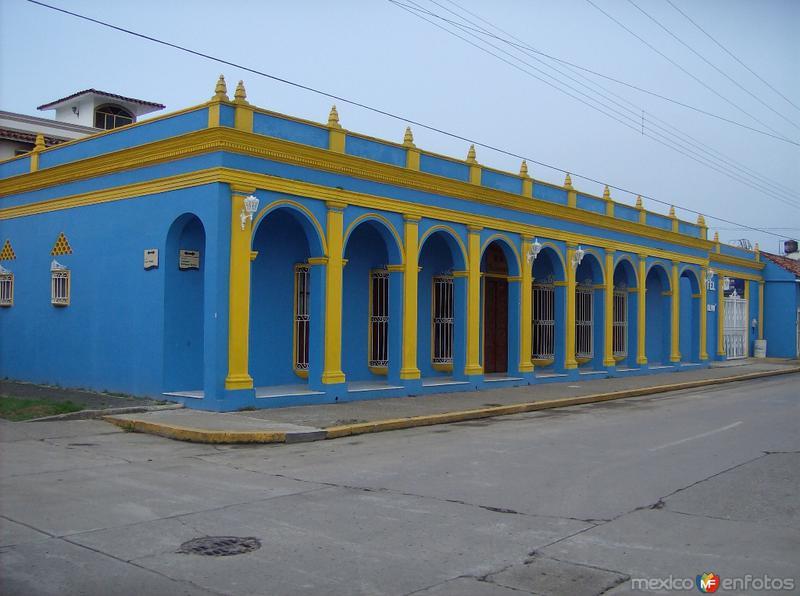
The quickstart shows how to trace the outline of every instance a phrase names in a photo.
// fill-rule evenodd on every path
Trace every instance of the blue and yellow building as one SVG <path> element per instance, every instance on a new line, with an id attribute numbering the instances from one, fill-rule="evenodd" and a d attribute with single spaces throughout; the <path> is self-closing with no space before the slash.
<path id="1" fill-rule="evenodd" d="M 174 399 L 196 408 L 220 410 L 340 401 L 646 373 L 708 366 L 711 361 L 750 354 L 755 340 L 764 338 L 764 267 L 759 254 L 710 240 L 702 215 L 695 223 L 647 210 L 640 199 L 634 207 L 575 188 L 568 174 L 562 185 L 533 179 L 524 161 L 516 174 L 482 166 L 472 146 L 463 160 L 435 154 L 416 146 L 408 128 L 401 143 L 377 139 L 342 128 L 335 107 L 324 125 L 251 106 L 240 82 L 231 100 L 222 77 L 210 102 L 49 148 L 40 143 L 29 153 L 0 163 L 0 375 L 9 378 Z"/>

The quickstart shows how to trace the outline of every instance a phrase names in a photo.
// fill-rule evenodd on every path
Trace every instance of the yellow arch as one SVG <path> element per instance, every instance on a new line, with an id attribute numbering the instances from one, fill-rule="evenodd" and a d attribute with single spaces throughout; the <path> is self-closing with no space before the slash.
<path id="1" fill-rule="evenodd" d="M 548 247 L 552 249 L 556 254 L 562 266 L 562 272 L 565 277 L 567 272 L 566 266 L 565 259 L 558 245 L 551 241 L 545 241 L 541 242 L 542 248 Z M 530 265 L 533 266 L 533 264 Z"/>
<path id="2" fill-rule="evenodd" d="M 419 251 L 421 251 L 427 238 L 437 231 L 445 231 L 449 233 L 457 243 L 461 251 L 465 269 L 468 269 L 468 260 L 466 248 L 462 240 L 455 230 L 451 227 L 443 224 L 437 224 L 428 229 L 422 236 L 419 241 Z"/>
<path id="3" fill-rule="evenodd" d="M 623 254 L 616 259 L 614 266 L 614 274 L 617 267 L 622 261 L 627 261 L 631 266 L 634 274 L 634 278 L 636 283 L 636 287 L 638 288 L 640 283 L 637 270 L 638 264 L 634 262 L 631 256 Z"/>
<path id="4" fill-rule="evenodd" d="M 668 284 L 668 291 L 672 291 L 672 285 L 670 273 L 671 266 L 660 260 L 656 260 L 649 264 L 646 269 L 645 276 L 645 284 L 647 276 L 652 269 L 657 266 L 661 268 L 667 280 Z"/>
<path id="5" fill-rule="evenodd" d="M 603 263 L 604 259 L 600 256 L 596 249 L 592 248 L 587 248 L 583 247 L 586 254 L 590 254 L 595 257 L 599 266 L 601 273 L 602 278 L 600 281 L 601 285 L 605 283 L 606 275 L 605 269 Z"/>
<path id="6" fill-rule="evenodd" d="M 288 199 L 280 199 L 271 203 L 265 207 L 254 217 L 251 236 L 251 245 L 259 223 L 268 213 L 278 208 L 285 206 L 296 209 L 305 215 L 317 231 L 318 236 L 322 250 L 326 257 L 328 253 L 326 238 L 322 227 L 319 222 L 310 210 L 298 202 Z"/>
<path id="7" fill-rule="evenodd" d="M 698 285 L 698 291 L 702 282 L 701 283 L 700 273 L 691 265 L 687 264 L 683 264 L 679 269 L 679 278 L 687 271 L 692 274 L 696 281 Z"/>
<path id="8" fill-rule="evenodd" d="M 399 234 L 390 221 L 386 217 L 374 212 L 370 212 L 362 215 L 355 219 L 348 227 L 343 236 L 342 249 L 342 257 L 344 255 L 349 237 L 353 230 L 363 221 L 368 220 L 379 221 L 384 224 L 394 237 L 399 254 L 400 254 L 401 264 L 405 262 L 405 255 L 402 241 Z"/>
<path id="9" fill-rule="evenodd" d="M 507 235 L 500 233 L 495 233 L 488 237 L 482 246 L 481 251 L 481 259 L 489 244 L 498 239 L 507 244 L 512 251 L 515 257 L 517 266 L 517 275 L 520 275 L 522 271 L 520 255 L 515 244 Z"/>

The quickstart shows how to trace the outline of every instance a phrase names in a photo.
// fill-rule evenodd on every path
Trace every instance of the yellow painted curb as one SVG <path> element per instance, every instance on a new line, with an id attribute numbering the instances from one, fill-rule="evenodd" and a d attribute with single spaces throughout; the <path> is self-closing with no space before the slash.
<path id="1" fill-rule="evenodd" d="M 522 413 L 641 396 L 727 383 L 800 372 L 800 366 L 785 370 L 757 372 L 741 375 L 639 388 L 584 396 L 523 403 L 504 406 L 495 406 L 486 408 L 404 418 L 383 420 L 330 427 L 326 429 L 326 438 L 331 439 L 368 433 L 404 429 Z"/>
<path id="2" fill-rule="evenodd" d="M 181 441 L 216 444 L 251 443 L 282 443 L 286 441 L 286 433 L 282 431 L 229 431 L 207 430 L 155 422 L 124 419 L 113 416 L 105 416 L 104 420 L 129 431 L 147 433 Z"/>
<path id="3" fill-rule="evenodd" d="M 784 370 L 766 371 L 733 376 L 653 386 L 575 397 L 564 398 L 427 415 L 334 426 L 323 430 L 325 439 L 333 439 L 355 435 L 443 424 L 523 413 L 648 395 L 788 374 L 800 372 L 800 366 Z M 115 416 L 104 416 L 104 420 L 128 431 L 148 433 L 182 441 L 216 444 L 255 443 L 286 443 L 286 431 L 229 431 L 207 430 L 162 423 L 126 419 Z"/>

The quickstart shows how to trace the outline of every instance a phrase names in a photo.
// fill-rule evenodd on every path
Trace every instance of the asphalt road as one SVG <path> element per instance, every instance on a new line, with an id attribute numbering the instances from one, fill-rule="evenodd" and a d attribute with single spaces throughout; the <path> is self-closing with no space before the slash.
<path id="1" fill-rule="evenodd" d="M 724 581 L 752 582 L 716 594 L 757 593 L 758 581 L 800 589 L 800 374 L 783 377 L 530 414 L 297 445 L 221 447 L 180 443 L 148 435 L 126 433 L 100 421 L 0 423 L 0 594 L 170 595 L 193 594 L 396 594 L 513 596 L 525 593 L 565 595 L 647 593 L 641 586 L 665 593 L 670 586 L 693 594 L 696 575 L 713 571 Z M 177 552 L 185 541 L 204 536 L 256 537 L 262 548 L 234 556 L 206 556 Z"/>

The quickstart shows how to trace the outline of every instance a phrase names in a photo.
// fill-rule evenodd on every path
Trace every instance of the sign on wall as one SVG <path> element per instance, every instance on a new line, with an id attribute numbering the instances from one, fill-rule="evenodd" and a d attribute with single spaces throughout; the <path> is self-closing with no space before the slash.
<path id="1" fill-rule="evenodd" d="M 190 269 L 199 269 L 200 265 L 200 252 L 198 251 L 181 249 L 179 252 L 179 269 L 183 270 Z"/>
<path id="2" fill-rule="evenodd" d="M 726 276 L 724 283 L 724 297 L 730 297 L 735 291 L 737 296 L 744 297 L 745 289 L 745 280 L 740 278 L 727 278 Z"/>
<path id="3" fill-rule="evenodd" d="M 158 267 L 158 249 L 144 249 L 144 269 L 147 270 Z"/>

